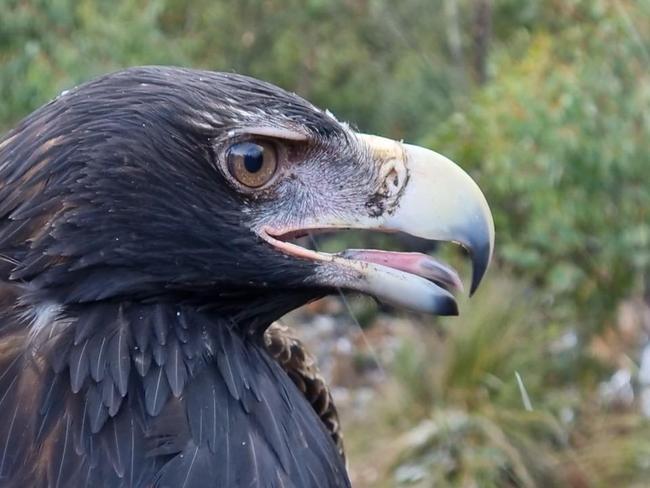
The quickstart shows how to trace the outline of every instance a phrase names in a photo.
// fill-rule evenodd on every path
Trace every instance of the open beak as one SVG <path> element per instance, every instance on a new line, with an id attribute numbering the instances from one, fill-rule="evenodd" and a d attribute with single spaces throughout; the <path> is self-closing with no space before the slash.
<path id="1" fill-rule="evenodd" d="M 467 250 L 471 258 L 473 270 L 470 294 L 476 290 L 487 270 L 494 249 L 494 224 L 487 202 L 479 188 L 466 172 L 447 158 L 428 149 L 374 136 L 358 134 L 359 141 L 367 150 L 373 163 L 378 165 L 378 192 L 373 198 L 379 201 L 379 210 L 368 215 L 330 218 L 308 223 L 301 229 L 357 228 L 388 232 L 399 231 L 424 239 L 456 242 Z M 349 250 L 336 254 L 327 254 L 308 250 L 282 240 L 282 236 L 269 232 L 267 240 L 284 252 L 304 258 L 322 261 L 322 283 L 369 294 L 383 301 L 414 310 L 442 315 L 457 315 L 458 309 L 452 291 L 463 290 L 458 275 L 450 268 L 425 254 L 366 250 Z"/>

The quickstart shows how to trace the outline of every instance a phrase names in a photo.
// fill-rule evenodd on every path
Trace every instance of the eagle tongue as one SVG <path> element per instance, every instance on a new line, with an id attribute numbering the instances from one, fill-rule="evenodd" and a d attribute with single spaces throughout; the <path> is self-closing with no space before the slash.
<path id="1" fill-rule="evenodd" d="M 398 252 L 377 250 L 355 249 L 349 249 L 338 254 L 338 256 L 348 259 L 378 264 L 408 273 L 420 276 L 445 286 L 449 290 L 463 291 L 463 285 L 456 271 L 447 265 L 423 253 L 411 252 Z"/>

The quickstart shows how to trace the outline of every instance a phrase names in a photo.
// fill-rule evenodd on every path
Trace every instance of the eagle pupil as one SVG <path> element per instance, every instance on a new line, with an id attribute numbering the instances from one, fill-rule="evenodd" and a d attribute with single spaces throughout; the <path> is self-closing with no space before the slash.
<path id="1" fill-rule="evenodd" d="M 233 144 L 228 150 L 226 154 L 226 158 L 227 170 L 236 181 L 238 183 L 249 189 L 259 188 L 269 182 L 276 172 L 278 166 L 277 155 L 274 145 L 265 141 L 247 141 Z"/>
<path id="2" fill-rule="evenodd" d="M 243 158 L 244 166 L 248 172 L 252 173 L 256 173 L 262 169 L 264 162 L 264 149 L 259 145 L 252 143 L 245 143 L 242 149 L 242 154 Z"/>

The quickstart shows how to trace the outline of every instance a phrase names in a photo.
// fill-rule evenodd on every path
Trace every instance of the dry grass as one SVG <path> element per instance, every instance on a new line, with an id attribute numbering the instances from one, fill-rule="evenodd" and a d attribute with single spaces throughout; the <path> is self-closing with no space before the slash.
<path id="1" fill-rule="evenodd" d="M 571 487 L 644 486 L 650 474 L 650 422 L 634 411 L 609 409 L 599 404 L 594 381 L 578 382 L 590 374 L 558 375 L 556 370 L 566 364 L 565 352 L 555 351 L 551 346 L 561 330 L 546 323 L 542 304 L 536 303 L 525 287 L 508 279 L 491 277 L 491 282 L 471 303 L 465 304 L 463 318 L 446 320 L 434 328 L 424 319 L 417 338 L 404 341 L 393 361 L 390 374 L 364 415 L 347 422 L 347 443 L 355 485 L 359 488 L 403 486 L 416 487 Z M 577 345 L 573 355 L 588 354 Z M 518 383 L 515 373 L 519 373 L 522 383 Z M 574 361 L 572 365 L 589 363 Z"/>

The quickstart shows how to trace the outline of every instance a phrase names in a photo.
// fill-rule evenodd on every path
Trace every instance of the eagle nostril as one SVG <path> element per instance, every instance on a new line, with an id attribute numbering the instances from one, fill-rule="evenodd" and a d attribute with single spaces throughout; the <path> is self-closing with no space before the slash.
<path id="1" fill-rule="evenodd" d="M 387 179 L 388 184 L 395 188 L 397 188 L 399 184 L 399 177 L 396 171 L 394 169 L 388 174 Z"/>
<path id="2" fill-rule="evenodd" d="M 404 184 L 404 177 L 406 172 L 403 163 L 398 160 L 392 159 L 392 160 L 385 162 L 381 169 L 380 174 L 382 191 L 381 193 L 388 197 L 396 195 L 400 191 Z"/>

